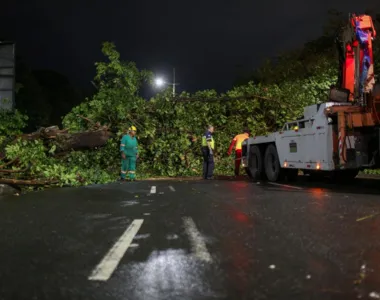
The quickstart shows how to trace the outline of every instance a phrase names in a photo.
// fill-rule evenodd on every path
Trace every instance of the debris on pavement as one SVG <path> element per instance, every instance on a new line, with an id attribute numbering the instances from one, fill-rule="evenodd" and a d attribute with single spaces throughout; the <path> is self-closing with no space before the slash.
<path id="1" fill-rule="evenodd" d="M 6 184 L 0 184 L 0 196 L 15 195 L 17 195 L 19 191 L 16 189 Z"/>
<path id="2" fill-rule="evenodd" d="M 269 268 L 271 269 L 275 269 L 277 267 L 274 265 L 270 265 Z"/>
<path id="3" fill-rule="evenodd" d="M 369 295 L 370 298 L 376 299 L 380 299 L 380 294 L 376 292 L 371 292 Z"/>
<path id="4" fill-rule="evenodd" d="M 307 275 L 306 278 L 307 279 L 311 279 L 311 275 Z"/>
<path id="5" fill-rule="evenodd" d="M 376 213 L 374 214 L 365 216 L 361 218 L 356 219 L 357 222 L 367 219 L 371 218 L 379 214 L 380 213 Z"/>
<path id="6" fill-rule="evenodd" d="M 362 283 L 362 282 L 366 277 L 367 273 L 366 266 L 367 265 L 363 264 L 360 269 L 359 276 L 359 278 L 354 281 L 354 284 L 358 285 Z"/>

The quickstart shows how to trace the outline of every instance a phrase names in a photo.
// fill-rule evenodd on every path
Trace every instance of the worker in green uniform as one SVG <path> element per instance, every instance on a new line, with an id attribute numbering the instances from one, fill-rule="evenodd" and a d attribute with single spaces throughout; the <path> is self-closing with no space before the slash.
<path id="1" fill-rule="evenodd" d="M 136 126 L 131 126 L 128 131 L 128 134 L 124 135 L 121 140 L 120 148 L 122 160 L 121 165 L 121 179 L 122 181 L 126 180 L 126 174 L 128 173 L 129 180 L 135 180 L 136 162 L 138 157 L 138 144 L 136 136 Z"/>

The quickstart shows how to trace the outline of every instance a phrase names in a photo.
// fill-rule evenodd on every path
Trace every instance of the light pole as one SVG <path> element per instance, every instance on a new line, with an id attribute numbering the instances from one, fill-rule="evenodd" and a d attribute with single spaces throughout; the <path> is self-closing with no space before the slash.
<path id="1" fill-rule="evenodd" d="M 173 82 L 171 83 L 167 82 L 162 78 L 159 77 L 155 79 L 155 83 L 158 87 L 162 86 L 166 84 L 168 85 L 172 85 L 172 94 L 174 98 L 175 96 L 176 91 L 175 86 L 180 84 L 178 83 L 176 83 L 175 80 L 175 68 L 173 68 Z"/>

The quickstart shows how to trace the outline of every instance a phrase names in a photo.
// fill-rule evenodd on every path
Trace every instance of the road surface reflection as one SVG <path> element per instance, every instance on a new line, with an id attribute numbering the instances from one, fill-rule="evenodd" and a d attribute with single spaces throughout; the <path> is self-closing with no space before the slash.
<path id="1" fill-rule="evenodd" d="M 188 253 L 183 249 L 169 249 L 160 251 L 156 250 L 151 253 L 146 262 L 129 265 L 128 271 L 128 275 L 124 277 L 127 288 L 133 295 L 132 299 L 139 299 L 143 300 L 152 299 L 199 299 L 203 297 L 220 297 L 213 291 L 209 285 L 209 281 L 205 273 L 207 266 Z"/>

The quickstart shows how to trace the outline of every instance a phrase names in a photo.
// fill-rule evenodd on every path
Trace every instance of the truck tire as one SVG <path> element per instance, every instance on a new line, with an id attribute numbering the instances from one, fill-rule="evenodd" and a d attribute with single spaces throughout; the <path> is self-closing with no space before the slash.
<path id="1" fill-rule="evenodd" d="M 263 179 L 264 169 L 262 154 L 259 147 L 254 145 L 248 148 L 250 152 L 249 155 L 247 172 L 251 179 L 255 181 L 257 181 Z"/>
<path id="2" fill-rule="evenodd" d="M 265 158 L 264 160 L 265 170 L 266 176 L 269 181 L 274 182 L 281 180 L 284 178 L 284 170 L 281 168 L 277 151 L 276 147 L 272 144 L 267 147 L 265 154 Z"/>

